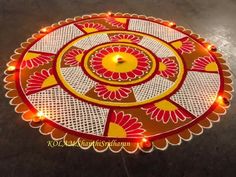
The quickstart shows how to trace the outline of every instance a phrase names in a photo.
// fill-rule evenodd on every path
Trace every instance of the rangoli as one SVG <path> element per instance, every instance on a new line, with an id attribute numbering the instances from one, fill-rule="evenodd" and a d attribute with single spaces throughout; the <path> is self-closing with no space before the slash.
<path id="1" fill-rule="evenodd" d="M 22 114 L 23 120 L 28 121 L 31 127 L 36 128 L 44 135 L 50 135 L 55 140 L 62 140 L 69 146 L 77 145 L 83 149 L 93 148 L 100 153 L 108 149 L 114 152 L 118 152 L 122 150 L 132 153 L 139 149 L 146 152 L 150 152 L 155 148 L 163 150 L 167 148 L 168 144 L 179 145 L 182 140 L 187 141 L 191 139 L 193 134 L 201 134 L 204 128 L 210 128 L 212 123 L 220 120 L 219 115 L 225 114 L 232 96 L 233 89 L 230 71 L 222 55 L 217 52 L 215 47 L 191 31 L 180 26 L 176 26 L 175 23 L 141 15 L 135 15 L 116 13 L 102 13 L 70 18 L 42 29 L 21 45 L 12 56 L 6 71 L 5 87 L 8 91 L 5 95 L 11 99 L 10 104 L 15 106 L 15 111 Z"/>

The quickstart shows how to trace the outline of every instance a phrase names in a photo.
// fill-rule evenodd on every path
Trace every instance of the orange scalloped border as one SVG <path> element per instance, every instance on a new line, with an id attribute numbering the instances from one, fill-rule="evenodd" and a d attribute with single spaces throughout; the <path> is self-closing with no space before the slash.
<path id="1" fill-rule="evenodd" d="M 182 141 L 190 141 L 194 135 L 198 135 L 202 134 L 204 129 L 211 128 L 213 122 L 220 122 L 220 115 L 224 115 L 226 113 L 226 109 L 229 108 L 230 104 L 227 106 L 218 104 L 214 111 L 198 122 L 191 127 L 181 131 L 179 133 L 156 140 L 152 142 L 152 146 L 149 148 L 143 148 L 138 142 L 133 142 L 128 146 L 123 145 L 119 146 L 113 146 L 108 143 L 104 146 L 96 146 L 94 141 L 82 138 L 75 136 L 57 128 L 53 127 L 46 122 L 41 121 L 37 123 L 32 121 L 33 116 L 34 118 L 34 113 L 30 111 L 26 105 L 18 95 L 15 85 L 14 77 L 14 73 L 9 73 L 6 69 L 4 72 L 6 76 L 4 79 L 5 85 L 4 87 L 8 90 L 5 95 L 10 99 L 10 104 L 15 106 L 15 111 L 18 113 L 22 113 L 22 119 L 27 122 L 29 122 L 29 125 L 33 128 L 37 128 L 41 134 L 46 135 L 50 135 L 53 140 L 63 140 L 68 146 L 72 146 L 77 143 L 81 149 L 88 149 L 92 147 L 95 151 L 99 152 L 103 152 L 109 149 L 113 152 L 117 153 L 123 150 L 129 153 L 135 153 L 138 149 L 144 152 L 150 152 L 155 149 L 164 150 L 168 147 L 169 144 L 174 145 L 180 145 Z M 221 54 L 217 52 L 212 52 L 216 57 L 220 63 L 223 71 L 224 81 L 224 89 L 223 96 L 229 100 L 231 100 L 233 96 L 232 93 L 234 90 L 232 84 L 233 83 L 231 78 L 232 76 L 229 70 L 229 67 L 224 59 L 223 59 Z M 34 34 L 25 42 L 21 43 L 21 46 L 15 50 L 13 55 L 10 58 L 10 62 L 7 63 L 7 67 L 11 66 L 15 66 L 22 52 L 33 42 L 39 37 L 46 35 L 40 32 Z M 63 25 L 78 21 L 79 20 L 88 19 L 92 17 L 106 17 L 108 13 L 101 13 L 97 14 L 85 15 L 81 17 L 68 18 L 65 20 L 63 20 L 46 27 L 47 31 L 50 31 Z M 142 15 L 123 13 L 112 13 L 113 16 L 126 17 L 134 17 L 147 20 L 151 20 L 159 23 L 164 25 L 170 21 L 164 20 L 150 16 L 149 17 Z M 176 26 L 174 28 L 187 34 L 193 38 L 198 40 L 204 44 L 209 44 L 205 40 L 198 35 L 193 33 L 192 31 L 181 26 Z M 85 145 L 82 141 L 91 142 Z"/>

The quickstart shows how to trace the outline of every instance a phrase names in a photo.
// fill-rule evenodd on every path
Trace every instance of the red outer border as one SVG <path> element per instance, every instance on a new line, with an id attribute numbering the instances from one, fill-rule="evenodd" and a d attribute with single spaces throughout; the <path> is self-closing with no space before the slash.
<path id="1" fill-rule="evenodd" d="M 179 128 L 156 136 L 152 138 L 150 136 L 150 140 L 155 140 L 159 138 L 165 138 L 168 136 L 176 134 L 182 131 L 191 127 L 199 122 L 211 113 L 219 105 L 215 102 L 204 114 L 186 125 Z M 209 52 L 208 50 L 208 52 L 215 60 L 217 64 L 219 69 L 220 81 L 220 86 L 218 94 L 219 95 L 223 94 L 224 90 L 224 77 L 222 69 L 220 63 L 217 58 L 214 54 L 214 52 Z M 133 15 L 125 14 L 123 15 L 115 15 L 115 17 L 120 18 L 118 17 L 132 19 L 141 19 L 146 21 L 150 21 L 161 25 L 165 25 L 163 23 L 152 20 L 156 18 L 151 17 L 152 19 L 149 18 L 145 16 L 141 16 L 135 17 Z M 15 73 L 13 74 L 15 79 L 16 84 L 16 88 L 20 96 L 24 95 L 23 99 L 24 103 L 28 105 L 27 103 L 28 101 L 20 87 L 21 87 L 20 81 L 19 80 L 19 76 L 20 70 L 16 69 Z M 29 43 L 27 47 L 23 49 L 23 52 L 20 52 L 20 57 L 18 61 L 17 62 L 17 66 L 15 67 L 19 68 L 22 59 L 26 52 L 28 52 L 29 48 L 35 43 L 43 37 L 44 36 L 42 36 Z M 186 29 L 183 28 L 183 31 L 177 28 L 176 26 L 175 30 L 180 32 L 186 35 L 200 44 L 205 48 L 205 44 L 196 37 L 191 35 L 186 32 Z M 88 19 L 84 18 L 86 19 L 81 18 L 83 19 L 76 20 L 69 22 L 64 22 L 67 24 L 61 25 L 59 23 L 59 27 L 57 27 L 50 31 L 53 31 L 63 26 L 79 22 L 79 21 L 88 20 Z M 107 17 L 106 16 L 101 14 L 100 16 L 98 13 L 96 17 L 90 17 L 90 19 L 103 18 Z M 31 111 L 33 111 L 35 114 L 37 110 L 35 108 L 29 107 Z M 63 127 L 56 127 L 59 125 L 55 124 L 55 127 L 63 130 Z M 52 124 L 55 122 L 50 122 L 48 123 Z M 49 120 L 45 120 L 46 123 Z M 128 140 L 128 137 L 124 139 Z M 132 141 L 131 138 L 130 141 Z M 129 16 L 124 16 L 127 15 Z M 112 140 L 114 139 L 113 137 Z"/>

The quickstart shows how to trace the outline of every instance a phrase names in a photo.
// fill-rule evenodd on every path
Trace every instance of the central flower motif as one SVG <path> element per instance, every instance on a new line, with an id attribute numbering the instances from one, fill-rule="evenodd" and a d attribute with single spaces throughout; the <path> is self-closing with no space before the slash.
<path id="1" fill-rule="evenodd" d="M 150 68 L 149 59 L 144 53 L 137 49 L 126 46 L 109 46 L 98 51 L 91 59 L 91 66 L 96 73 L 102 77 L 113 80 L 128 80 L 135 79 L 144 75 L 149 69 Z"/>

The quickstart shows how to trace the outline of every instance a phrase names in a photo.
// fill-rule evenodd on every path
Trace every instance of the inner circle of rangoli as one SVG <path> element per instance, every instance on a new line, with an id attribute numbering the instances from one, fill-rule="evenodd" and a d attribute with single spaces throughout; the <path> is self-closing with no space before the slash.
<path id="1" fill-rule="evenodd" d="M 94 72 L 97 76 L 106 80 L 108 84 L 113 80 L 114 85 L 130 85 L 130 81 L 137 80 L 151 74 L 155 71 L 156 67 L 156 62 L 154 56 L 151 56 L 153 60 L 151 60 L 147 54 L 142 51 L 145 49 L 139 49 L 134 46 L 120 43 L 120 45 L 115 43 L 113 44 L 109 44 L 105 45 L 105 48 L 101 48 L 101 46 L 91 51 L 92 57 L 88 56 L 88 58 L 85 62 L 85 68 L 90 68 L 87 70 L 91 73 Z M 152 71 L 150 74 L 150 69 Z"/>
<path id="2" fill-rule="evenodd" d="M 218 115 L 223 114 L 228 106 L 226 101 L 231 99 L 232 85 L 231 74 L 221 55 L 209 47 L 209 44 L 190 31 L 163 20 L 142 16 L 117 13 L 113 14 L 98 14 L 70 19 L 51 26 L 34 35 L 24 43 L 16 51 L 8 65 L 11 69 L 7 69 L 5 81 L 8 91 L 6 95 L 12 99 L 11 104 L 16 105 L 16 111 L 21 113 L 24 120 L 29 121 L 31 126 L 39 128 L 42 134 L 49 135 L 55 140 L 63 140 L 65 144 L 72 146 L 75 145 L 85 149 L 92 147 L 97 151 L 102 152 L 109 148 L 114 152 L 119 152 L 122 148 L 129 152 L 134 152 L 138 149 L 149 152 L 154 148 L 165 149 L 168 144 L 179 144 L 183 140 L 190 140 L 193 134 L 200 134 L 204 128 L 211 127 L 212 122 L 220 120 Z"/>
<path id="3" fill-rule="evenodd" d="M 97 33 L 87 34 L 87 35 L 72 41 L 67 44 L 58 54 L 55 66 L 59 84 L 66 88 L 67 91 L 73 95 L 88 102 L 103 106 L 126 107 L 132 107 L 145 104 L 159 100 L 171 94 L 178 89 L 179 85 L 184 78 L 184 65 L 180 56 L 172 46 L 154 37 L 135 32 L 112 31 L 98 32 Z M 142 45 L 138 44 L 141 37 L 146 38 L 154 42 L 171 54 L 171 57 L 161 58 L 162 53 L 153 53 L 153 49 L 149 46 Z M 98 35 L 102 36 L 105 35 L 109 35 L 109 41 L 96 45 L 90 47 L 85 50 L 76 48 L 89 39 L 92 40 Z M 151 83 L 152 87 L 156 89 L 156 94 L 149 94 L 147 93 L 140 98 L 135 98 L 131 91 L 133 89 L 137 88 L 137 92 L 140 92 L 141 86 L 148 82 Z M 95 82 L 97 83 L 93 93 L 90 92 L 85 95 L 81 89 L 81 84 L 87 87 Z M 78 72 L 86 78 L 79 86 L 77 79 Z M 171 79 L 171 82 L 162 85 L 163 77 Z M 154 78 L 155 82 L 152 82 Z"/>

